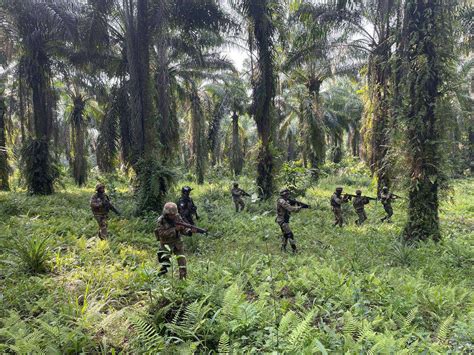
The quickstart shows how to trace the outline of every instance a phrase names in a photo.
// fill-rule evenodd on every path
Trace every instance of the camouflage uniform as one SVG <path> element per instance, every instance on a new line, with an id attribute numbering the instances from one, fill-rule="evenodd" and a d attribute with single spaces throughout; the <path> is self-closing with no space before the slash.
<path id="1" fill-rule="evenodd" d="M 244 190 L 240 189 L 238 186 L 238 184 L 234 184 L 234 186 L 231 192 L 236 211 L 236 212 L 243 211 L 245 207 L 245 204 L 242 198 L 245 194 L 246 194 Z"/>
<path id="2" fill-rule="evenodd" d="M 396 199 L 395 198 L 389 191 L 387 187 L 383 187 L 382 191 L 380 194 L 380 200 L 383 206 L 386 213 L 386 216 L 381 219 L 382 222 L 386 221 L 390 223 L 390 219 L 393 215 L 393 209 L 391 205 L 392 200 Z"/>
<path id="3" fill-rule="evenodd" d="M 342 196 L 342 193 L 343 189 L 341 188 L 337 188 L 335 193 L 332 195 L 331 200 L 332 211 L 333 211 L 335 218 L 334 226 L 339 225 L 341 228 L 343 224 L 342 208 L 342 203 L 347 203 L 349 198 L 346 196 Z"/>
<path id="4" fill-rule="evenodd" d="M 158 253 L 158 260 L 161 265 L 160 275 L 162 275 L 167 273 L 171 264 L 170 259 L 172 254 L 176 255 L 179 268 L 179 275 L 180 279 L 185 279 L 187 274 L 186 263 L 186 258 L 184 254 L 184 246 L 183 241 L 180 235 L 181 233 L 189 235 L 192 234 L 190 230 L 184 227 L 176 226 L 175 221 L 184 221 L 178 213 L 177 215 L 177 206 L 173 203 L 167 203 L 162 215 L 157 219 L 157 226 L 155 230 L 155 236 L 160 243 L 160 247 Z M 176 210 L 176 220 L 169 219 L 166 215 L 166 207 L 172 204 Z"/>
<path id="5" fill-rule="evenodd" d="M 180 215 L 186 223 L 194 225 L 193 214 L 198 220 L 197 208 L 189 194 L 192 189 L 187 186 L 182 188 L 182 194 L 181 198 L 177 201 L 178 211 Z"/>
<path id="6" fill-rule="evenodd" d="M 353 201 L 353 206 L 359 218 L 355 221 L 357 225 L 362 225 L 367 218 L 367 216 L 365 212 L 365 205 L 369 203 L 371 201 L 366 197 L 361 196 L 361 192 L 362 191 L 358 190 L 356 192 L 356 196 Z"/>
<path id="7" fill-rule="evenodd" d="M 96 193 L 91 197 L 90 202 L 90 206 L 94 216 L 99 226 L 99 238 L 106 239 L 108 235 L 107 224 L 109 210 L 113 207 L 110 202 L 109 197 L 104 193 L 105 186 L 102 184 L 97 184 L 96 189 Z"/>
<path id="8" fill-rule="evenodd" d="M 298 212 L 301 210 L 301 206 L 292 206 L 288 200 L 289 196 L 289 190 L 282 190 L 280 193 L 280 197 L 277 201 L 277 207 L 276 205 L 277 212 L 276 223 L 278 223 L 280 227 L 282 232 L 281 245 L 281 250 L 286 251 L 288 240 L 292 248 L 293 252 L 297 251 L 296 245 L 294 239 L 294 235 L 292 231 L 289 226 L 290 216 L 290 212 Z"/>

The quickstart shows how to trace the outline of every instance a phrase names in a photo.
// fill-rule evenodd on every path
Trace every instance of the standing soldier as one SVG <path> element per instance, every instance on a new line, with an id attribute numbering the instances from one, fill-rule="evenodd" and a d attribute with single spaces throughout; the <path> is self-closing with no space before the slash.
<path id="1" fill-rule="evenodd" d="M 384 186 L 381 193 L 380 194 L 380 200 L 383 206 L 386 213 L 386 216 L 381 219 L 381 222 L 388 221 L 386 222 L 391 222 L 390 218 L 392 217 L 393 213 L 393 209 L 391 205 L 392 200 L 396 199 L 398 197 L 391 193 L 390 194 L 388 187 Z"/>
<path id="2" fill-rule="evenodd" d="M 157 219 L 157 226 L 155 230 L 155 235 L 160 244 L 160 248 L 158 252 L 158 260 L 161 265 L 160 275 L 163 275 L 167 273 L 170 266 L 170 260 L 171 254 L 176 255 L 179 268 L 179 275 L 180 279 L 185 279 L 187 274 L 186 265 L 186 258 L 184 254 L 184 247 L 182 239 L 180 235 L 182 233 L 188 235 L 192 235 L 192 230 L 175 223 L 184 221 L 178 213 L 178 209 L 176 204 L 172 202 L 169 202 L 165 204 L 162 215 Z"/>
<path id="3" fill-rule="evenodd" d="M 277 201 L 277 212 L 276 223 L 278 223 L 281 229 L 282 233 L 282 239 L 281 250 L 286 252 L 287 243 L 289 242 L 294 253 L 296 253 L 297 249 L 293 233 L 289 227 L 290 215 L 291 212 L 299 212 L 303 206 L 297 205 L 292 205 L 289 200 L 290 192 L 288 189 L 283 189 L 285 190 L 280 191 L 280 197 Z"/>
<path id="4" fill-rule="evenodd" d="M 331 200 L 331 204 L 332 208 L 335 218 L 334 226 L 335 226 L 339 225 L 341 228 L 343 224 L 342 208 L 342 203 L 347 203 L 349 199 L 349 196 L 342 196 L 343 187 L 337 187 L 335 193 L 332 195 Z"/>
<path id="5" fill-rule="evenodd" d="M 231 192 L 234 204 L 235 204 L 236 212 L 243 211 L 245 204 L 242 197 L 247 196 L 251 196 L 246 192 L 240 188 L 238 183 L 234 183 Z"/>
<path id="6" fill-rule="evenodd" d="M 362 196 L 362 191 L 360 190 L 356 190 L 356 195 L 353 200 L 353 206 L 359 218 L 355 221 L 357 225 L 362 225 L 367 218 L 367 216 L 365 210 L 365 205 L 369 203 L 370 201 L 369 197 Z"/>
<path id="7" fill-rule="evenodd" d="M 193 215 L 199 221 L 199 217 L 197 213 L 197 208 L 194 203 L 190 195 L 192 188 L 188 186 L 184 186 L 182 189 L 182 195 L 177 204 L 178 208 L 178 212 L 185 222 L 194 225 Z"/>
<path id="8" fill-rule="evenodd" d="M 106 239 L 108 234 L 107 227 L 108 214 L 110 210 L 111 210 L 118 215 L 120 214 L 118 211 L 111 203 L 108 196 L 105 193 L 105 187 L 102 183 L 97 184 L 95 189 L 96 193 L 92 196 L 90 202 L 90 206 L 94 216 L 98 223 L 99 227 L 99 239 Z"/>

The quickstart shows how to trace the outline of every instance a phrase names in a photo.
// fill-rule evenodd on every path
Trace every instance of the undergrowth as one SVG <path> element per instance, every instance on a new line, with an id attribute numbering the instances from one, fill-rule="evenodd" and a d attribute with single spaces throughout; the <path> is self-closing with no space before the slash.
<path id="1" fill-rule="evenodd" d="M 53 196 L 32 197 L 22 192 L 0 193 L 0 293 L 0 352 L 33 353 L 155 353 L 164 351 L 170 353 L 239 353 L 243 352 L 326 353 L 473 352 L 474 317 L 472 285 L 473 275 L 474 180 L 455 181 L 452 201 L 446 200 L 441 207 L 442 242 L 410 246 L 400 243 L 398 239 L 404 224 L 404 203 L 397 201 L 392 224 L 380 224 L 384 208 L 379 204 L 370 204 L 367 210 L 369 221 L 360 228 L 354 224 L 356 217 L 350 206 L 345 206 L 346 227 L 333 229 L 329 198 L 336 184 L 343 183 L 349 193 L 361 186 L 367 194 L 374 194 L 371 182 L 362 172 L 348 172 L 341 176 L 327 176 L 308 188 L 303 199 L 315 208 L 294 215 L 292 223 L 300 253 L 296 255 L 282 254 L 279 249 L 279 230 L 274 220 L 274 202 L 248 202 L 247 211 L 235 215 L 230 195 L 231 180 L 221 180 L 200 186 L 185 182 L 194 188 L 193 197 L 199 208 L 201 226 L 210 230 L 210 235 L 185 238 L 188 259 L 189 277 L 184 283 L 177 278 L 176 260 L 173 259 L 174 272 L 165 277 L 158 276 L 157 243 L 153 234 L 155 213 L 136 218 L 132 196 L 122 181 L 114 185 L 113 203 L 123 212 L 123 216 L 110 218 L 110 240 L 103 241 L 96 238 L 97 226 L 87 206 L 93 187 L 79 189 L 71 186 Z M 239 185 L 252 194 L 250 179 L 242 178 Z"/>

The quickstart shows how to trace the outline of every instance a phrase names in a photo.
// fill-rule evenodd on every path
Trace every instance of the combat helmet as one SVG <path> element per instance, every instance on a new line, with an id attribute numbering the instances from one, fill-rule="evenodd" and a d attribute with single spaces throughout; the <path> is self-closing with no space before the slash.
<path id="1" fill-rule="evenodd" d="M 240 185 L 236 182 L 233 183 L 234 188 L 236 188 Z"/>
<path id="2" fill-rule="evenodd" d="M 290 194 L 290 190 L 286 188 L 284 190 L 283 188 L 280 192 L 280 196 L 284 196 Z"/>
<path id="3" fill-rule="evenodd" d="M 177 215 L 178 213 L 178 209 L 176 204 L 172 202 L 167 202 L 164 206 L 162 215 Z"/>
<path id="4" fill-rule="evenodd" d="M 362 193 L 362 191 L 358 189 L 357 191 L 356 189 L 356 195 L 361 195 Z"/>
<path id="5" fill-rule="evenodd" d="M 387 186 L 383 186 L 382 191 L 387 192 L 388 191 L 388 187 Z"/>
<path id="6" fill-rule="evenodd" d="M 104 188 L 105 190 L 105 185 L 101 183 L 97 183 L 95 189 L 96 193 L 97 191 L 98 193 L 99 189 Z"/>
<path id="7" fill-rule="evenodd" d="M 342 192 L 343 190 L 343 188 L 341 187 L 336 187 L 336 190 L 334 191 L 338 192 Z"/>
<path id="8" fill-rule="evenodd" d="M 184 186 L 182 189 L 182 193 L 190 193 L 192 190 L 192 188 L 188 186 Z"/>

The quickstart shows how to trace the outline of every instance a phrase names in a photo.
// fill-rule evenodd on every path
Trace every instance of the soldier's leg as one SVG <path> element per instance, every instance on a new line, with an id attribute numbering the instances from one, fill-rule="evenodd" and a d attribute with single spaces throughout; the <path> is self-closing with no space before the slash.
<path id="1" fill-rule="evenodd" d="M 365 211 L 366 210 L 362 211 L 362 216 L 363 218 L 362 223 L 364 223 L 367 219 L 367 215 Z"/>
<path id="2" fill-rule="evenodd" d="M 184 254 L 184 245 L 182 241 L 180 241 L 175 244 L 173 252 L 174 252 L 177 258 L 178 265 L 179 269 L 179 278 L 181 279 L 185 279 L 187 275 L 187 264 L 186 257 Z"/>
<path id="3" fill-rule="evenodd" d="M 241 198 L 239 202 L 240 206 L 240 210 L 243 211 L 245 207 L 245 204 L 243 200 Z"/>
<path id="4" fill-rule="evenodd" d="M 339 223 L 337 209 L 335 208 L 333 208 L 334 217 L 334 221 L 333 226 L 339 225 L 337 224 Z"/>
<path id="5" fill-rule="evenodd" d="M 293 253 L 296 253 L 297 251 L 296 242 L 295 244 L 294 236 L 293 232 L 291 232 L 287 234 L 287 238 L 291 246 Z"/>
<path id="6" fill-rule="evenodd" d="M 392 206 L 387 206 L 387 219 L 386 217 L 387 222 L 390 222 L 391 220 L 392 215 L 393 217 L 393 210 Z"/>
<path id="7" fill-rule="evenodd" d="M 340 208 L 336 209 L 337 213 L 337 218 L 336 216 L 337 224 L 341 227 L 343 226 L 343 222 L 342 209 L 338 209 Z"/>
<path id="8" fill-rule="evenodd" d="M 239 212 L 239 204 L 237 200 L 234 200 L 235 210 L 237 212 Z"/>
<path id="9" fill-rule="evenodd" d="M 281 244 L 281 249 L 282 251 L 286 251 L 286 249 L 288 241 L 288 236 L 291 232 L 288 223 L 281 223 L 280 225 L 282 233 Z"/>
<path id="10" fill-rule="evenodd" d="M 170 253 L 171 251 L 169 245 L 165 244 L 161 244 L 160 248 L 157 254 L 158 258 L 158 262 L 161 264 L 161 268 L 159 274 L 159 275 L 163 275 L 167 273 L 170 266 Z"/>

